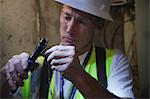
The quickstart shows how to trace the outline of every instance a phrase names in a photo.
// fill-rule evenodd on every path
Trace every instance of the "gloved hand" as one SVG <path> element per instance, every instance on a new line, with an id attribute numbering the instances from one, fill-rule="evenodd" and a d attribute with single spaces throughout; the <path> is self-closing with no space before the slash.
<path id="1" fill-rule="evenodd" d="M 73 46 L 69 46 L 58 45 L 54 46 L 46 51 L 45 54 L 48 55 L 47 61 L 50 62 L 51 66 L 52 69 L 60 72 L 65 73 L 70 75 L 72 73 L 77 73 L 77 71 L 76 71 L 78 67 L 81 67 L 79 61 L 79 60 L 75 52 L 75 47 Z"/>
<path id="2" fill-rule="evenodd" d="M 27 61 L 29 57 L 29 54 L 28 54 L 24 52 L 22 53 L 14 56 L 10 59 L 9 60 L 6 64 L 4 68 L 6 73 L 6 78 L 7 78 L 10 90 L 10 91 L 18 89 L 17 88 L 17 86 L 23 86 L 23 80 L 26 79 L 27 79 L 28 75 L 28 74 L 25 70 L 27 67 L 28 63 Z"/>

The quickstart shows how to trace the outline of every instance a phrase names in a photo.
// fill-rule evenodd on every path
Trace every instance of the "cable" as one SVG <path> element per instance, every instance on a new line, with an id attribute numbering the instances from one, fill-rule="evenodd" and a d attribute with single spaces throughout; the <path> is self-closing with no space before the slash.
<path id="1" fill-rule="evenodd" d="M 108 48 L 109 48 L 106 38 L 106 33 L 107 27 L 109 23 L 110 22 L 106 21 L 104 27 L 103 37 L 104 43 L 107 49 Z"/>

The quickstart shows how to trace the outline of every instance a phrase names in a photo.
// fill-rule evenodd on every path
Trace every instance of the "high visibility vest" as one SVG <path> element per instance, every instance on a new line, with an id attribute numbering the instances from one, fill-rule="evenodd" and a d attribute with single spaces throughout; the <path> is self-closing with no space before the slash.
<path id="1" fill-rule="evenodd" d="M 96 59 L 95 46 L 92 51 L 92 53 L 88 62 L 85 68 L 85 71 L 89 74 L 94 78 L 97 80 L 98 80 L 97 73 L 96 63 Z M 116 51 L 113 49 L 106 49 L 106 73 L 107 79 L 109 78 L 110 74 L 110 70 L 112 62 L 113 57 Z M 31 99 L 31 84 L 30 84 L 31 82 L 30 77 L 31 73 L 29 73 L 29 78 L 24 82 L 24 86 L 22 88 L 22 96 L 25 98 Z M 54 79 L 54 75 L 53 73 L 51 80 L 49 90 L 51 90 L 52 96 L 50 93 L 49 91 L 48 98 L 49 99 L 54 99 L 55 93 L 55 88 Z M 84 98 L 81 93 L 77 90 L 75 98 L 78 99 L 84 99 Z M 43 62 L 44 64 L 44 58 L 42 57 L 38 57 L 38 60 L 42 66 Z"/>

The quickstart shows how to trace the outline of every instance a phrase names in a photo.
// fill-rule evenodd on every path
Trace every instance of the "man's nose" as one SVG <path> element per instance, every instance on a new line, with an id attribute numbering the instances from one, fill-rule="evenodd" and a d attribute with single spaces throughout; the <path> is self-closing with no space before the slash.
<path id="1" fill-rule="evenodd" d="M 76 33 L 75 32 L 78 28 L 76 27 L 78 27 L 77 23 L 75 19 L 71 19 L 68 24 L 66 32 L 67 31 L 69 33 L 74 34 L 72 33 Z"/>

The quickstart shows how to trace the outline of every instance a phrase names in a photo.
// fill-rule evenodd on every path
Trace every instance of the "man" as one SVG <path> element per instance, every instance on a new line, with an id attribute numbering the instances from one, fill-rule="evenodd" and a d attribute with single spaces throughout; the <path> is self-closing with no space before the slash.
<path id="1" fill-rule="evenodd" d="M 49 79 L 49 85 L 48 92 L 43 91 L 48 94 L 48 98 L 67 98 L 71 99 L 75 98 L 79 99 L 86 98 L 115 98 L 119 97 L 124 98 L 134 98 L 132 90 L 132 80 L 129 65 L 126 58 L 117 50 L 112 50 L 102 49 L 100 53 L 104 55 L 99 59 L 100 54 L 98 54 L 98 48 L 93 45 L 93 40 L 95 32 L 102 29 L 104 24 L 104 19 L 108 20 L 112 20 L 109 14 L 110 4 L 111 6 L 110 0 L 55 0 L 60 3 L 64 5 L 61 11 L 60 20 L 60 33 L 61 43 L 48 49 L 44 54 L 49 57 L 45 58 L 53 71 L 53 73 Z M 28 53 L 24 53 L 15 56 L 9 60 L 5 67 L 7 77 L 11 91 L 17 88 L 17 86 L 24 86 L 18 89 L 15 96 L 21 96 L 28 97 L 37 98 L 41 92 L 38 91 L 41 91 L 39 77 L 42 81 L 43 78 L 40 78 L 42 65 L 43 65 L 43 59 L 38 57 L 37 62 L 39 64 L 39 68 L 36 69 L 23 84 L 23 80 L 27 78 L 27 72 L 24 71 L 27 66 L 27 61 L 29 57 Z M 101 77 L 105 79 L 100 81 L 104 82 L 100 84 L 99 77 L 101 80 Z M 99 60 L 104 60 L 104 62 L 99 62 Z M 103 72 L 102 68 L 105 68 Z"/>

